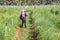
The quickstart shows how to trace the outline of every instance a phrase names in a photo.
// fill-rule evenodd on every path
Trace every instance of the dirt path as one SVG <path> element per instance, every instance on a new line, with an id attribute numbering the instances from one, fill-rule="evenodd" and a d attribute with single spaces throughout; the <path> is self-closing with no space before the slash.
<path id="1" fill-rule="evenodd" d="M 13 40 L 18 40 L 19 35 L 22 36 L 22 31 L 20 27 L 17 27 L 15 30 L 15 37 L 14 35 Z"/>
<path id="2" fill-rule="evenodd" d="M 35 30 L 35 26 L 33 25 L 31 25 L 30 30 L 30 35 L 31 33 L 30 37 L 31 35 L 31 40 L 37 40 L 37 35 Z"/>

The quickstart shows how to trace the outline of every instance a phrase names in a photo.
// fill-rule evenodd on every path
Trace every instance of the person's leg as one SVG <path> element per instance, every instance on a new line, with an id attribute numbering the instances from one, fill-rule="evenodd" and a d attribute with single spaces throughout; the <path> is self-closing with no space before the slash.
<path id="1" fill-rule="evenodd" d="M 24 20 L 24 24 L 26 28 L 26 20 Z"/>
<path id="2" fill-rule="evenodd" d="M 23 19 L 22 21 L 22 28 L 23 26 Z"/>
<path id="3" fill-rule="evenodd" d="M 25 23 L 25 27 L 27 27 L 26 24 L 26 20 Z"/>

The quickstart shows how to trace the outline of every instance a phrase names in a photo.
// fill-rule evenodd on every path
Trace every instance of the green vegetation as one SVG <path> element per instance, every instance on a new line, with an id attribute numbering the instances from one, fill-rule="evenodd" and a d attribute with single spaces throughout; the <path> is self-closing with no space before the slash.
<path id="1" fill-rule="evenodd" d="M 37 37 L 38 40 L 60 40 L 60 34 L 59 36 L 60 32 L 59 29 L 60 31 L 60 6 L 40 6 L 42 7 L 37 6 L 33 9 L 35 10 L 33 12 L 35 13 L 31 16 L 34 18 L 35 22 L 34 23 L 36 27 L 36 33 L 38 34 Z M 40 11 L 39 12 L 39 10 L 40 10 Z"/>
<path id="2" fill-rule="evenodd" d="M 18 21 L 18 17 L 17 19 L 18 16 L 17 15 L 19 10 L 16 9 L 18 8 L 12 7 L 1 6 L 0 9 L 0 31 L 1 35 L 0 36 L 0 40 L 3 40 L 1 39 L 6 40 L 12 40 L 14 34 L 14 30 L 17 25 Z M 2 29 L 1 30 L 1 28 L 2 28 Z M 2 37 L 1 38 L 1 36 L 2 36 Z"/>
<path id="3" fill-rule="evenodd" d="M 21 10 L 25 7 L 19 7 L 7 6 L 0 6 L 0 40 L 12 40 L 15 34 L 15 28 L 20 26 L 21 24 L 21 20 L 19 19 Z M 23 29 L 26 31 L 27 29 Z M 28 32 L 26 32 L 26 33 L 27 33 Z M 26 35 L 26 34 L 25 33 L 25 35 Z"/>
<path id="4" fill-rule="evenodd" d="M 59 32 L 60 28 L 60 6 L 28 6 L 26 9 L 24 6 L 18 7 L 20 6 L 0 6 L 0 40 L 12 40 L 13 36 L 15 35 L 14 31 L 16 27 L 20 26 L 21 22 L 20 18 L 19 20 L 20 13 L 22 9 L 25 9 L 28 15 L 27 20 L 28 29 L 22 28 L 23 32 L 25 33 L 26 32 L 27 34 L 27 30 L 29 29 L 30 26 L 29 23 L 29 19 L 28 16 L 29 18 L 29 13 L 31 13 L 29 12 L 33 13 L 32 16 L 33 19 L 32 19 L 34 22 L 35 28 L 36 26 L 37 39 L 40 40 L 60 40 L 60 30 Z M 30 11 L 33 11 L 34 12 L 32 12 Z M 24 37 L 27 35 L 26 33 L 26 35 Z M 28 35 L 29 35 L 29 34 L 28 33 Z M 28 40 L 29 40 L 29 39 L 28 38 Z"/>

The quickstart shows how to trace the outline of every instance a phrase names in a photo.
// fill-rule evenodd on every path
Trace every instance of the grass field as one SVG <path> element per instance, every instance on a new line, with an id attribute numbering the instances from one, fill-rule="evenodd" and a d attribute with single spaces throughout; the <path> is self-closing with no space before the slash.
<path id="1" fill-rule="evenodd" d="M 29 7 L 22 6 L 18 7 L 20 6 L 0 6 L 0 40 L 12 40 L 15 34 L 15 32 L 14 31 L 16 27 L 20 26 L 21 22 L 21 20 L 19 18 L 21 10 L 25 9 L 28 15 L 27 18 L 27 26 L 29 27 L 25 28 L 22 28 L 23 34 L 25 35 L 21 36 L 23 37 L 22 40 L 29 40 L 31 39 L 26 36 L 29 36 L 29 32 L 26 31 L 28 30 L 29 31 L 30 26 L 29 21 L 30 19 L 29 18 L 29 14 L 32 10 L 32 17 L 33 19 L 32 20 L 35 26 L 37 35 L 37 39 L 40 40 L 60 40 L 60 6 L 27 6 Z M 20 40 L 21 37 L 19 37 L 18 36 L 18 40 Z M 26 37 L 26 38 L 25 39 L 25 37 Z"/>

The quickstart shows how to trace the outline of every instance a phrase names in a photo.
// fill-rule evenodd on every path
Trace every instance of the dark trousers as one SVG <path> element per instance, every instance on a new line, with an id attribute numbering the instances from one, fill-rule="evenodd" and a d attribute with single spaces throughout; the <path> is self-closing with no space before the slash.
<path id="1" fill-rule="evenodd" d="M 24 24 L 25 28 L 26 26 L 26 20 L 22 20 L 22 28 Z"/>

